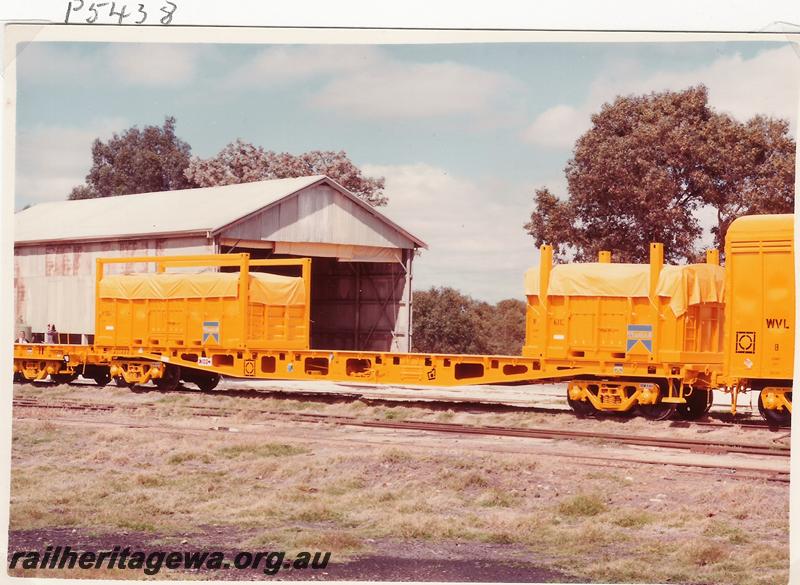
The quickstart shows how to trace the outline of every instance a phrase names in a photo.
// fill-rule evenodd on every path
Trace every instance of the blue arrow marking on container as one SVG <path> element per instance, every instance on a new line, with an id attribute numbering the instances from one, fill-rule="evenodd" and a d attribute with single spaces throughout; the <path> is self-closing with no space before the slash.
<path id="1" fill-rule="evenodd" d="M 636 344 L 641 342 L 642 344 L 648 352 L 652 353 L 653 349 L 652 341 L 653 327 L 652 325 L 627 325 L 627 335 L 626 352 L 629 352 Z"/>
<path id="2" fill-rule="evenodd" d="M 203 325 L 202 344 L 205 344 L 211 337 L 218 345 L 220 342 L 220 326 L 219 321 L 204 321 Z"/>

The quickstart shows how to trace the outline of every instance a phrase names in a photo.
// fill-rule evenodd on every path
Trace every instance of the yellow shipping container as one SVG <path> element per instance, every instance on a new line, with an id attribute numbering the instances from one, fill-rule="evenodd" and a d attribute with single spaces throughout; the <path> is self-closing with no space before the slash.
<path id="1" fill-rule="evenodd" d="M 658 245 L 654 244 L 656 251 L 651 265 L 604 263 L 606 262 L 557 265 L 545 277 L 549 282 L 542 286 L 542 268 L 533 268 L 526 273 L 527 317 L 527 334 L 524 355 L 559 360 L 628 363 L 691 363 L 722 364 L 723 316 L 725 297 L 724 269 L 713 263 L 678 266 L 660 266 Z"/>
<path id="2" fill-rule="evenodd" d="M 124 275 L 106 275 L 99 279 L 97 287 L 96 330 L 95 343 L 99 345 L 158 348 L 162 347 L 199 349 L 213 347 L 267 349 L 309 349 L 309 333 L 307 286 L 303 278 L 256 272 L 247 273 L 248 284 L 244 300 L 240 295 L 241 273 L 216 272 L 196 274 L 162 272 Z"/>
<path id="3" fill-rule="evenodd" d="M 726 236 L 726 267 L 728 288 L 735 292 L 728 301 L 725 318 L 729 326 L 726 332 L 725 373 L 727 383 L 736 389 L 749 389 L 759 392 L 759 408 L 767 420 L 777 424 L 788 424 L 790 420 L 795 336 L 795 303 L 793 246 L 794 236 L 793 215 L 755 215 L 736 219 L 730 226 Z"/>
<path id="4" fill-rule="evenodd" d="M 660 404 L 683 406 L 686 402 L 684 384 L 693 392 L 695 387 L 707 392 L 714 372 L 721 373 L 723 360 L 725 284 L 724 269 L 718 265 L 718 252 L 709 250 L 706 263 L 681 266 L 663 266 L 663 245 L 651 244 L 649 265 L 611 263 L 610 253 L 601 251 L 600 262 L 552 266 L 552 247 L 542 245 L 540 266 L 526 272 L 527 317 L 524 356 L 542 359 L 544 371 L 556 372 L 570 368 L 584 368 L 578 379 L 654 381 L 640 384 L 589 384 L 577 382 L 570 386 L 571 405 L 579 411 L 583 405 L 606 410 L 627 410 L 636 405 L 652 407 L 647 414 L 660 418 L 669 414 Z M 699 409 L 706 408 L 704 397 L 699 399 Z"/>

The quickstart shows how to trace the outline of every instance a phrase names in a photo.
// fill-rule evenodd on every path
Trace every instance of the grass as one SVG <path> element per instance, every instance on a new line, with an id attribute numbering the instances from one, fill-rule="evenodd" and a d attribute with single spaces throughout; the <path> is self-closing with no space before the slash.
<path id="1" fill-rule="evenodd" d="M 744 544 L 749 543 L 751 539 L 746 532 L 737 526 L 732 526 L 726 522 L 717 520 L 710 523 L 702 533 L 709 536 L 722 538 L 733 544 Z"/>
<path id="2" fill-rule="evenodd" d="M 655 521 L 654 515 L 645 511 L 633 509 L 619 511 L 613 521 L 613 524 L 620 527 L 627 528 L 641 528 Z"/>
<path id="3" fill-rule="evenodd" d="M 521 497 L 516 494 L 493 488 L 483 493 L 477 500 L 478 504 L 485 507 L 505 507 L 510 508 L 519 503 Z"/>
<path id="4" fill-rule="evenodd" d="M 223 447 L 217 451 L 222 457 L 245 457 L 252 458 L 275 457 L 285 457 L 309 453 L 309 450 L 304 448 L 293 445 L 281 443 L 243 443 Z"/>
<path id="5" fill-rule="evenodd" d="M 559 504 L 558 510 L 562 515 L 569 516 L 595 516 L 606 511 L 606 506 L 602 499 L 594 495 L 587 495 L 579 494 Z"/>
<path id="6" fill-rule="evenodd" d="M 339 560 L 371 552 L 377 543 L 391 542 L 404 551 L 414 541 L 462 543 L 465 547 L 481 547 L 488 543 L 524 552 L 526 558 L 594 582 L 684 582 L 726 585 L 763 585 L 788 581 L 788 489 L 784 485 L 742 481 L 712 482 L 639 465 L 592 471 L 568 459 L 537 457 L 524 453 L 483 452 L 472 443 L 437 437 L 427 445 L 418 437 L 390 445 L 340 442 L 346 431 L 332 429 L 316 438 L 292 435 L 301 427 L 286 426 L 282 433 L 158 433 L 136 429 L 68 426 L 52 421 L 15 420 L 12 431 L 11 530 L 63 527 L 102 534 L 141 533 L 158 540 L 201 534 L 242 550 L 265 546 L 299 550 L 333 550 Z M 417 409 L 360 407 L 365 416 L 418 417 Z M 180 422 L 173 401 L 162 410 L 133 415 Z M 220 395 L 214 404 L 239 408 L 247 400 Z M 641 494 L 680 494 L 662 504 L 652 503 Z M 748 515 L 742 502 L 763 501 L 762 513 Z M 482 424 L 493 424 L 504 415 L 489 415 Z M 266 399 L 258 408 L 279 410 Z M 331 405 L 331 412 L 344 412 L 347 406 Z M 463 413 L 434 413 L 459 419 Z M 213 399 L 199 394 L 197 404 Z"/>
<path id="7" fill-rule="evenodd" d="M 391 421 L 401 421 L 408 420 L 414 414 L 414 410 L 408 408 L 402 407 L 394 407 L 386 409 L 383 413 L 383 419 Z"/>
<path id="8" fill-rule="evenodd" d="M 730 553 L 729 548 L 722 544 L 715 542 L 710 542 L 703 540 L 698 540 L 688 543 L 684 547 L 687 560 L 695 565 L 700 567 L 715 564 L 720 562 L 728 557 Z"/>
<path id="9" fill-rule="evenodd" d="M 175 453 L 169 456 L 166 463 L 178 465 L 192 461 L 200 461 L 204 463 L 211 463 L 211 457 L 206 453 L 202 453 L 194 451 L 190 451 L 186 452 L 181 452 Z"/>

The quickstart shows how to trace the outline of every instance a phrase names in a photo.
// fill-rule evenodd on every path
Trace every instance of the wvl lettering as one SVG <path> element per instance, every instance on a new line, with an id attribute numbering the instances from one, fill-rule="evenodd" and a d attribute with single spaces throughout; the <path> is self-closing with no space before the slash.
<path id="1" fill-rule="evenodd" d="M 778 318 L 766 318 L 766 325 L 768 329 L 789 329 L 789 326 L 787 322 L 786 318 L 776 319 Z"/>

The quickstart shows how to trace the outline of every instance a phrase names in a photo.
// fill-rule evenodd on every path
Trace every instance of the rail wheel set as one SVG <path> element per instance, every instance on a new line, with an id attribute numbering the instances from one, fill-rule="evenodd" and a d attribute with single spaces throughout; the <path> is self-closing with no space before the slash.
<path id="1" fill-rule="evenodd" d="M 82 375 L 102 386 L 114 380 L 119 386 L 152 383 L 167 391 L 184 381 L 210 392 L 223 377 L 435 386 L 523 384 L 547 381 L 567 381 L 567 402 L 576 413 L 631 412 L 658 421 L 674 416 L 692 420 L 705 416 L 713 402 L 713 390 L 731 393 L 734 414 L 739 392 L 757 392 L 759 411 L 770 424 L 785 425 L 791 422 L 795 311 L 792 215 L 745 216 L 733 222 L 726 236 L 726 267 L 721 268 L 717 251 L 708 251 L 705 263 L 680 266 L 664 265 L 662 244 L 650 244 L 650 264 L 612 263 L 610 252 L 601 252 L 598 262 L 553 265 L 551 246 L 541 246 L 540 264 L 525 275 L 527 306 L 525 344 L 520 356 L 425 354 L 330 350 L 310 348 L 310 259 L 254 260 L 247 255 L 165 256 L 97 260 L 96 273 L 94 342 L 90 345 L 62 344 L 15 344 L 13 380 L 67 383 Z M 105 274 L 107 265 L 120 262 L 155 263 L 154 272 L 118 275 Z M 275 268 L 300 272 L 298 277 L 269 272 Z M 187 273 L 194 267 L 215 268 L 215 272 Z"/>

